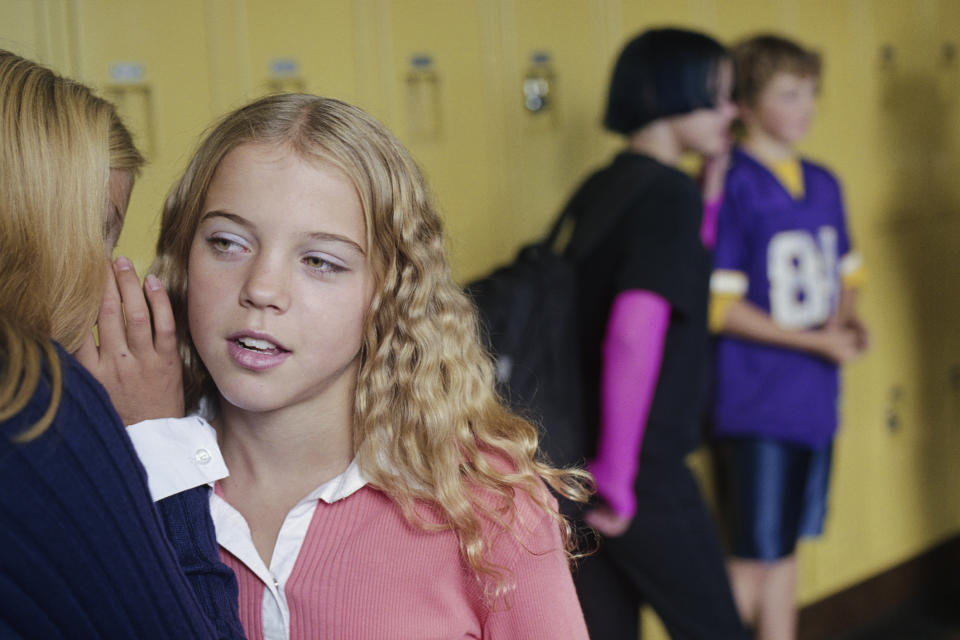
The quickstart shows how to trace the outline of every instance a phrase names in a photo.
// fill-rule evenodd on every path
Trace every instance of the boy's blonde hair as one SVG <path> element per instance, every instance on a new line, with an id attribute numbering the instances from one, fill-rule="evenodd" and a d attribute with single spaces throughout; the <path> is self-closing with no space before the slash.
<path id="1" fill-rule="evenodd" d="M 54 385 L 51 403 L 45 415 L 21 437 L 35 437 L 49 425 L 59 403 L 59 371 L 56 355 L 47 339 L 58 341 L 69 352 L 76 351 L 94 326 L 102 293 L 105 263 L 104 214 L 109 201 L 108 186 L 111 167 L 136 173 L 143 162 L 112 104 L 94 95 L 87 87 L 8 51 L 0 50 L 0 275 L 0 347 L 3 369 L 0 379 L 0 421 L 16 414 L 32 396 L 41 375 L 42 353 L 50 364 Z"/>
<path id="2" fill-rule="evenodd" d="M 763 34 L 746 39 L 732 48 L 735 70 L 735 84 L 734 97 L 736 101 L 752 106 L 774 76 L 779 73 L 788 73 L 803 77 L 812 77 L 819 80 L 822 66 L 821 59 L 818 53 L 807 49 L 793 41 L 773 34 Z"/>
<path id="3" fill-rule="evenodd" d="M 416 510 L 418 502 L 439 508 L 446 526 L 457 532 L 464 557 L 474 571 L 503 580 L 502 574 L 486 558 L 481 523 L 490 520 L 509 529 L 516 490 L 523 491 L 567 528 L 564 520 L 551 506 L 539 478 L 570 499 L 585 500 L 589 478 L 585 472 L 558 470 L 536 460 L 538 439 L 536 427 L 505 409 L 494 393 L 492 361 L 479 342 L 475 309 L 449 273 L 440 221 L 418 167 L 400 143 L 381 124 L 360 109 L 336 100 L 297 93 L 262 98 L 226 116 L 203 141 L 180 180 L 174 185 L 164 208 L 155 266 L 172 298 L 184 360 L 188 410 L 216 391 L 189 337 L 187 320 L 188 258 L 208 188 L 220 161 L 241 144 L 264 143 L 282 146 L 307 161 L 331 164 L 345 173 L 356 188 L 365 216 L 368 252 L 375 280 L 375 291 L 365 320 L 354 408 L 353 437 L 356 459 L 371 482 L 394 499 L 411 522 L 428 527 Z"/>

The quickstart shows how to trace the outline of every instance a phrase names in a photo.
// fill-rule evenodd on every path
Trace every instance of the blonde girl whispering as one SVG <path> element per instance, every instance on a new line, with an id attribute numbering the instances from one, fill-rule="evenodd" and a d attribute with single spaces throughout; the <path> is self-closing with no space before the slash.
<path id="1" fill-rule="evenodd" d="M 227 116 L 205 139 L 169 197 L 164 210 L 156 267 L 171 296 L 185 363 L 187 411 L 207 408 L 232 475 L 218 483 L 210 502 L 223 558 L 239 575 L 241 619 L 250 638 L 587 638 L 569 569 L 568 529 L 546 485 L 569 499 L 585 500 L 589 478 L 584 472 L 555 469 L 537 459 L 537 429 L 504 408 L 494 393 L 492 363 L 478 341 L 474 310 L 449 272 L 440 222 L 418 168 L 400 143 L 372 117 L 340 101 L 305 95 L 265 97 Z"/>
<path id="2" fill-rule="evenodd" d="M 94 94 L 88 87 L 11 52 L 0 49 L 0 638 L 241 638 L 233 573 L 219 561 L 205 487 L 186 487 L 157 508 L 125 425 L 183 410 L 172 313 L 159 282 L 150 278 L 143 289 L 130 261 L 120 257 L 111 267 L 109 260 L 124 222 L 130 191 L 144 161 L 113 105 Z M 91 338 L 94 325 L 98 327 L 99 345 Z"/>

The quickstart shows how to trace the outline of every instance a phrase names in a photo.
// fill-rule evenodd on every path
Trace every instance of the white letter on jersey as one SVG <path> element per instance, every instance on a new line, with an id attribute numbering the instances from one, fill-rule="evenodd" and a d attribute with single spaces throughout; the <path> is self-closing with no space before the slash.
<path id="1" fill-rule="evenodd" d="M 833 227 L 825 226 L 818 229 L 819 246 L 810 232 L 797 230 L 775 234 L 768 245 L 768 260 L 767 267 L 770 286 L 769 298 L 772 318 L 775 322 L 784 327 L 797 329 L 818 326 L 827 320 L 833 309 L 836 284 L 837 248 L 837 232 Z"/>

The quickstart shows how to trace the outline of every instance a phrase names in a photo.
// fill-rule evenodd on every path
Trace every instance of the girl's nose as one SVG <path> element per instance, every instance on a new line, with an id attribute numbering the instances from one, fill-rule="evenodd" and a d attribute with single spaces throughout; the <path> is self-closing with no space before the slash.
<path id="1" fill-rule="evenodd" d="M 276 261 L 269 260 L 267 256 L 260 256 L 252 264 L 248 272 L 240 293 L 241 297 L 241 305 L 257 308 L 273 309 L 277 311 L 285 311 L 290 305 L 289 276 Z"/>

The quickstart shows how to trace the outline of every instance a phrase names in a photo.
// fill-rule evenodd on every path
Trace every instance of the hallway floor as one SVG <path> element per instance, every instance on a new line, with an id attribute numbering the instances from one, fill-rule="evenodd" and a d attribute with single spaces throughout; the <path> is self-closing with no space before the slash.
<path id="1" fill-rule="evenodd" d="M 875 622 L 852 633 L 843 635 L 831 640 L 960 640 L 960 594 L 952 594 L 952 602 L 935 604 L 928 603 L 906 606 Z"/>

